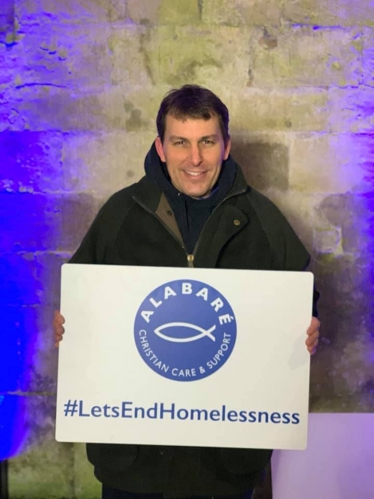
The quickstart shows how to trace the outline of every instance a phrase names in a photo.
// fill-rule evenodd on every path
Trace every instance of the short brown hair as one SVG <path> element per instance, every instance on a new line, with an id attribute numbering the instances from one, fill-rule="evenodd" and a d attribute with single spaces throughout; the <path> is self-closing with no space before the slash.
<path id="1" fill-rule="evenodd" d="M 229 139 L 229 112 L 225 104 L 210 90 L 199 85 L 187 84 L 178 89 L 173 89 L 167 93 L 161 103 L 157 116 L 156 122 L 158 134 L 162 142 L 164 141 L 166 122 L 166 116 L 170 115 L 178 119 L 187 119 L 187 118 L 208 120 L 215 115 L 218 117 L 220 127 L 224 142 L 226 145 Z"/>

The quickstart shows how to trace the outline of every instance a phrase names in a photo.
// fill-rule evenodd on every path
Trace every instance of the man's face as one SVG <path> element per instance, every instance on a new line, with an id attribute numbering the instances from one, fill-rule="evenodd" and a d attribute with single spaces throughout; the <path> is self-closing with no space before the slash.
<path id="1" fill-rule="evenodd" d="M 226 160 L 229 154 L 231 145 L 230 139 L 225 146 L 217 115 L 208 120 L 198 119 L 191 119 L 179 120 L 167 114 L 164 142 L 158 136 L 155 143 L 160 160 L 166 163 L 168 172 L 172 183 L 176 189 L 189 196 L 195 198 L 205 197 L 209 195 L 219 176 L 223 160 Z"/>

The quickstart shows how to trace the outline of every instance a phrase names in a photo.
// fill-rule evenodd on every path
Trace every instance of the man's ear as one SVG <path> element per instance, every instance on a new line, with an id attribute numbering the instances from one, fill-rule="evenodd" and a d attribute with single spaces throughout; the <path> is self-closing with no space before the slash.
<path id="1" fill-rule="evenodd" d="M 166 162 L 166 159 L 164 154 L 162 142 L 160 137 L 158 135 L 157 138 L 155 140 L 155 146 L 158 154 L 162 162 Z"/>
<path id="2" fill-rule="evenodd" d="M 225 149 L 224 156 L 224 160 L 228 160 L 227 159 L 230 153 L 231 149 L 231 137 L 229 137 L 226 144 Z"/>

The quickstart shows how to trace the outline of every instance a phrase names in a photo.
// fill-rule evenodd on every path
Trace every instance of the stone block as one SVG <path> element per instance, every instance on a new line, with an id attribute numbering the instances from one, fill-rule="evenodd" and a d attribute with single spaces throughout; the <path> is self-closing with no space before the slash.
<path id="1" fill-rule="evenodd" d="M 28 193 L 37 192 L 86 191 L 102 193 L 111 193 L 139 179 L 144 173 L 144 158 L 155 138 L 156 132 L 115 132 L 107 134 L 68 134 L 64 135 L 54 132 L 26 132 L 4 132 L 0 134 L 0 149 L 2 153 L 2 161 L 0 165 L 0 187 L 3 191 Z"/>
<path id="2" fill-rule="evenodd" d="M 348 29 L 316 29 L 306 26 L 295 26 L 291 28 L 286 28 L 266 30 L 253 30 L 249 54 L 247 58 L 248 68 L 251 72 L 252 85 L 256 87 L 298 87 L 302 86 L 311 87 L 334 86 L 343 87 L 357 85 L 362 77 L 361 56 L 355 45 L 357 41 L 357 31 Z"/>
<path id="3" fill-rule="evenodd" d="M 343 89 L 334 88 L 329 90 L 329 118 L 331 131 L 336 132 L 365 132 L 372 133 L 374 130 L 374 88 L 363 86 L 358 86 L 357 88 Z"/>
<path id="4" fill-rule="evenodd" d="M 69 499 L 74 497 L 74 450 L 72 444 L 64 443 L 57 443 L 54 438 L 55 396 L 34 396 L 23 397 L 24 408 L 23 412 L 25 439 L 22 447 L 18 452 L 9 462 L 9 497 L 20 499 L 60 499 L 64 497 Z"/>
<path id="5" fill-rule="evenodd" d="M 40 304 L 49 305 L 58 303 L 59 295 L 60 268 L 63 263 L 67 261 L 69 254 L 53 253 L 41 252 L 43 253 L 32 253 L 21 252 L 17 253 L 2 253 L 0 261 L 0 271 L 2 276 L 3 288 L 3 292 L 0 297 L 0 306 L 5 305 L 17 306 L 20 307 Z"/>
<path id="6" fill-rule="evenodd" d="M 319 209 L 322 216 L 333 225 L 341 228 L 342 236 L 342 246 L 344 253 L 355 255 L 359 255 L 368 251 L 371 246 L 371 237 L 367 225 L 370 221 L 372 214 L 370 211 L 371 206 L 367 207 L 365 196 L 361 194 L 349 193 L 331 194 L 325 197 L 321 203 Z"/>
<path id="7" fill-rule="evenodd" d="M 364 32 L 363 41 L 362 57 L 363 55 L 363 84 L 374 88 L 374 29 L 365 28 Z M 372 15 L 374 19 L 374 5 L 372 8 Z M 373 23 L 374 26 L 374 20 Z"/>
<path id="8" fill-rule="evenodd" d="M 6 389 L 2 391 L 0 407 L 0 459 L 3 461 L 15 455 L 21 444 L 24 438 L 24 434 L 25 430 L 24 425 L 24 420 L 20 399 L 23 397 L 18 397 L 11 393 L 6 393 Z"/>
<path id="9" fill-rule="evenodd" d="M 281 211 L 293 228 L 311 255 L 315 255 L 316 251 L 313 245 L 314 241 L 314 234 L 315 230 L 328 230 L 335 227 L 329 220 L 328 222 L 319 210 L 320 205 L 325 195 L 312 193 L 303 193 L 289 188 L 286 192 L 272 187 L 269 187 L 261 192 L 270 198 Z"/>
<path id="10" fill-rule="evenodd" d="M 59 0 L 55 1 L 49 0 L 15 0 L 15 12 L 21 26 L 51 23 L 83 25 L 123 21 L 130 24 L 151 25 L 173 24 L 178 25 L 195 24 L 201 21 L 201 8 L 199 0 L 181 0 L 177 3 L 171 0 L 154 0 L 150 2 L 146 0 L 129 0 L 125 1 L 117 0 L 81 0 L 77 1 L 69 0 L 65 1 Z M 256 15 L 261 15 L 258 5 Z M 274 11 L 277 3 L 273 0 Z"/>
<path id="11" fill-rule="evenodd" d="M 21 251 L 41 251 L 50 250 L 70 252 L 76 249 L 98 210 L 99 201 L 87 194 L 75 195 L 49 195 L 22 193 L 4 193 L 0 194 L 0 218 L 6 221 L 0 243 L 0 252 Z M 18 209 L 22 205 L 22 210 Z"/>
<path id="12" fill-rule="evenodd" d="M 146 0 L 127 0 L 127 11 L 129 19 L 137 24 L 158 26 L 166 24 L 186 25 L 199 23 L 200 19 L 199 0 L 180 0 L 176 2 L 172 0 L 154 0 L 150 2 Z"/>
<path id="13" fill-rule="evenodd" d="M 222 26 L 162 26 L 156 29 L 151 29 L 148 36 L 144 39 L 143 48 L 150 74 L 154 85 L 164 84 L 173 87 L 177 87 L 187 83 L 197 83 L 213 89 L 231 87 L 234 83 L 241 88 L 246 86 L 248 79 L 248 64 L 249 60 L 248 47 L 250 42 L 251 30 L 242 27 L 238 28 Z"/>
<path id="14" fill-rule="evenodd" d="M 63 182 L 63 172 L 61 166 L 61 152 L 63 139 L 62 134 L 54 132 L 50 133 L 28 132 L 18 132 L 4 131 L 0 136 L 0 147 L 2 159 L 0 166 L 0 189 L 4 191 L 11 192 L 17 191 L 22 192 L 40 192 L 61 190 Z"/>
<path id="15" fill-rule="evenodd" d="M 0 298 L 1 305 L 7 304 L 12 306 L 31 305 L 39 303 L 42 292 L 42 284 L 38 276 L 37 265 L 33 254 L 21 253 L 2 253 L 0 262 L 0 271 L 3 278 L 3 288 L 4 292 Z"/>
<path id="16" fill-rule="evenodd" d="M 274 89 L 242 88 L 234 84 L 221 91 L 221 97 L 228 105 L 230 113 L 230 128 L 232 134 L 247 132 L 249 135 L 260 131 L 286 131 L 290 132 L 301 131 L 323 131 L 329 129 L 329 115 L 327 111 L 329 99 L 328 92 L 323 89 Z"/>
<path id="17" fill-rule="evenodd" d="M 38 277 L 42 285 L 40 304 L 44 307 L 51 307 L 53 311 L 59 304 L 60 292 L 61 266 L 69 260 L 71 256 L 71 252 L 66 253 L 56 252 L 50 252 L 46 251 L 35 255 L 35 259 L 37 267 Z M 40 312 L 47 313 L 48 318 L 42 322 L 43 326 L 50 327 L 50 310 L 45 311 L 43 308 Z M 39 330 L 44 329 L 40 327 Z"/>
<path id="18" fill-rule="evenodd" d="M 45 304 L 37 306 L 26 306 L 22 305 L 16 306 L 9 305 L 0 307 L 2 314 L 3 327 L 0 337 L 0 344 L 1 348 L 0 355 L 0 391 L 4 393 L 20 391 L 25 393 L 29 392 L 36 393 L 54 393 L 56 389 L 57 361 L 57 350 L 54 346 L 52 327 L 53 311 L 55 307 Z"/>
<path id="19" fill-rule="evenodd" d="M 322 327 L 322 336 L 318 351 L 312 361 L 311 380 L 311 410 L 330 412 L 370 412 L 374 409 L 372 393 L 372 358 L 374 351 L 372 332 L 373 322 L 371 317 L 373 289 L 373 281 L 371 275 L 371 265 L 360 256 L 349 254 L 336 256 L 327 254 L 319 256 L 315 261 L 314 270 L 322 293 L 319 308 Z"/>
<path id="20" fill-rule="evenodd" d="M 13 78 L 12 74 L 12 70 L 8 71 L 0 68 L 0 79 L 4 78 L 4 83 L 0 84 L 0 133 L 6 130 L 25 130 L 25 123 L 17 109 L 15 108 L 13 100 L 13 93 L 10 89 L 10 84 Z M 0 53 L 2 46 L 0 43 Z"/>
<path id="21" fill-rule="evenodd" d="M 131 88 L 131 92 L 152 85 L 152 76 L 150 72 L 148 57 L 144 49 L 144 45 L 149 36 L 149 29 L 133 25 L 127 25 L 113 29 L 111 34 L 108 39 L 108 45 L 112 60 L 113 68 L 111 74 L 111 84 L 118 85 L 123 88 L 128 92 Z"/>
<path id="22" fill-rule="evenodd" d="M 14 0 L 3 0 L 0 11 L 0 30 L 3 30 L 4 26 L 7 26 L 8 22 L 13 19 L 14 15 Z"/>
<path id="23" fill-rule="evenodd" d="M 294 23 L 327 26 L 374 26 L 374 12 L 373 5 L 371 0 L 361 0 L 358 2 L 353 2 L 349 0 L 291 0 L 284 3 L 284 19 L 289 22 Z"/>
<path id="24" fill-rule="evenodd" d="M 118 22 L 129 21 L 127 13 L 128 7 L 128 2 L 123 0 L 109 0 L 105 3 L 108 7 L 108 17 L 110 22 Z"/>
<path id="25" fill-rule="evenodd" d="M 58 351 L 54 346 L 53 330 L 52 325 L 54 307 L 44 303 L 43 305 L 21 310 L 26 328 L 24 338 L 26 342 L 26 350 L 21 374 L 19 378 L 19 390 L 25 393 L 29 392 L 34 393 L 56 393 L 57 365 Z"/>
<path id="26" fill-rule="evenodd" d="M 0 43 L 0 98 L 5 100 L 4 104 L 8 99 L 6 99 L 6 95 L 9 94 L 9 90 L 13 82 L 14 76 L 14 70 L 18 62 L 19 58 L 14 46 L 12 48 L 8 47 L 6 43 Z"/>
<path id="27" fill-rule="evenodd" d="M 25 330 L 24 317 L 20 312 L 21 306 L 12 306 L 7 303 L 1 303 L 0 308 L 0 312 L 2 320 L 2 326 L 0 334 L 0 393 L 13 392 L 19 388 L 19 380 L 22 373 L 23 363 L 25 356 Z"/>
<path id="28" fill-rule="evenodd" d="M 71 190 L 76 191 L 85 191 L 94 192 L 103 197 L 107 197 L 118 190 L 139 180 L 144 174 L 144 159 L 156 135 L 156 132 L 127 132 L 98 133 L 68 134 L 65 138 L 63 149 L 63 170 L 70 180 Z"/>
<path id="29" fill-rule="evenodd" d="M 154 90 L 148 88 L 137 90 L 133 93 L 129 90 L 119 87 L 111 87 L 107 91 L 85 96 L 81 95 L 75 96 L 67 89 L 55 89 L 47 95 L 39 90 L 25 88 L 17 92 L 17 100 L 12 106 L 22 123 L 21 127 L 18 122 L 11 129 L 29 129 L 39 131 L 57 130 L 71 132 L 78 130 L 100 131 L 123 130 L 155 130 L 155 117 L 161 99 L 166 90 L 163 86 Z"/>
<path id="30" fill-rule="evenodd" d="M 320 193 L 344 193 L 350 191 L 367 191 L 370 187 L 365 164 L 370 159 L 368 155 L 373 136 L 366 137 L 356 134 L 294 134 L 290 151 L 290 187 L 301 192 Z"/>
<path id="31" fill-rule="evenodd" d="M 202 5 L 202 19 L 205 24 L 217 24 L 233 26 L 243 25 L 250 26 L 272 26 L 281 24 L 282 10 L 282 3 L 277 0 L 270 0 L 265 4 L 260 0 L 235 0 L 228 2 L 224 0 L 203 0 Z"/>
<path id="32" fill-rule="evenodd" d="M 74 446 L 74 478 L 75 496 L 81 499 L 101 499 L 101 484 L 94 476 L 93 467 L 87 458 L 85 444 L 80 444 L 76 443 Z"/>
<path id="33" fill-rule="evenodd" d="M 0 335 L 0 391 L 47 392 L 55 391 L 57 364 L 57 353 L 53 347 L 52 326 L 53 311 L 59 308 L 60 270 L 61 264 L 67 260 L 67 255 L 47 254 L 22 254 L 11 258 L 7 255 L 3 255 L 4 268 L 9 267 L 6 272 L 1 269 L 5 284 L 4 292 L 1 296 L 0 311 L 2 319 L 2 331 Z"/>
<path id="34" fill-rule="evenodd" d="M 75 26 L 56 24 L 50 24 L 48 29 L 42 29 L 37 25 L 28 27 L 27 33 L 12 50 L 16 64 L 14 70 L 14 89 L 21 89 L 28 86 L 34 87 L 41 87 L 42 92 L 48 94 L 52 88 L 66 88 L 71 93 L 80 93 L 83 88 L 85 93 L 95 92 L 104 88 L 111 83 L 112 63 L 108 40 L 111 35 L 111 29 L 109 24 L 95 25 L 79 25 Z"/>
<path id="35" fill-rule="evenodd" d="M 112 10 L 112 2 L 104 0 L 14 0 L 15 4 L 15 12 L 18 20 L 21 26 L 39 24 L 43 25 L 47 23 L 65 23 L 82 25 L 89 23 L 97 23 L 104 22 L 110 19 Z"/>
<path id="36" fill-rule="evenodd" d="M 6 45 L 8 38 L 9 34 L 14 33 L 14 0 L 3 0 L 0 9 L 0 43 Z"/>
<path id="37" fill-rule="evenodd" d="M 71 90 L 55 88 L 46 91 L 39 87 L 24 87 L 16 92 L 13 108 L 19 118 L 16 124 L 7 128 L 13 130 L 23 130 L 44 131 L 55 130 L 64 131 L 100 129 L 105 129 L 109 122 L 117 124 L 122 117 L 118 111 L 111 114 L 123 99 L 120 95 L 113 98 L 112 94 L 102 93 L 85 96 L 73 96 Z M 18 123 L 22 119 L 22 126 Z"/>

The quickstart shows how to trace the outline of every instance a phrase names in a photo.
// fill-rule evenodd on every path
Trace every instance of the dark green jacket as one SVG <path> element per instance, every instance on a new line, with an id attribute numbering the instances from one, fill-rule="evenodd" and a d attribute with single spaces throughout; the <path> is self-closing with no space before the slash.
<path id="1" fill-rule="evenodd" d="M 173 212 L 160 188 L 145 176 L 139 182 L 114 194 L 100 211 L 71 262 L 76 263 L 183 267 L 190 266 L 210 268 L 276 270 L 304 270 L 309 263 L 309 255 L 288 223 L 272 202 L 246 184 L 243 174 L 239 167 L 234 184 L 223 201 L 216 207 L 203 228 L 193 254 L 187 255 Z M 106 485 L 133 492 L 146 493 L 162 492 L 167 496 L 181 497 L 191 495 L 209 496 L 218 495 L 231 495 L 250 489 L 270 459 L 271 450 L 149 446 L 100 444 L 87 444 L 88 458 L 95 467 L 95 476 Z"/>

